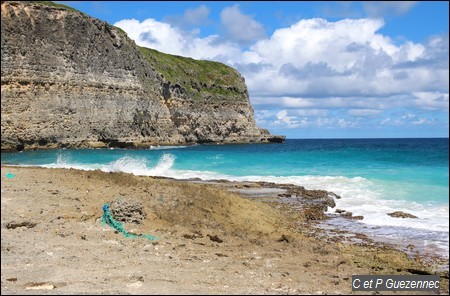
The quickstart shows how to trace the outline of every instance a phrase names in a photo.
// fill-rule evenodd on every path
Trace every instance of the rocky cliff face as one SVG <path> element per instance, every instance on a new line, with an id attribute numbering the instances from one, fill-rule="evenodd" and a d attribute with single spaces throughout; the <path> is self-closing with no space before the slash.
<path id="1" fill-rule="evenodd" d="M 281 142 L 285 137 L 270 135 L 267 130 L 258 128 L 255 123 L 244 80 L 237 71 L 220 63 L 201 61 L 164 54 L 153 50 L 139 47 L 120 30 L 104 22 L 76 11 L 40 4 L 10 1 L 1 3 L 1 151 L 43 148 L 70 147 L 143 147 L 154 144 L 173 144 L 219 142 Z"/>

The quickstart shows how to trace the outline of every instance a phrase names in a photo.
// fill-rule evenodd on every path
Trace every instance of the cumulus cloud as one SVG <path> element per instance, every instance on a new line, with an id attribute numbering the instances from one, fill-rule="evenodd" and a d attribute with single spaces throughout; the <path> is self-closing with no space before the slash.
<path id="1" fill-rule="evenodd" d="M 436 76 L 436 72 L 432 68 L 411 64 L 426 58 L 429 51 L 434 58 L 432 47 L 406 42 L 398 47 L 388 38 L 376 32 L 383 26 L 383 21 L 371 19 L 347 20 L 331 22 L 321 19 L 302 20 L 290 27 L 276 30 L 270 38 L 262 40 L 253 45 L 250 50 L 256 54 L 257 63 L 269 64 L 273 66 L 262 73 L 247 73 L 249 86 L 258 91 L 254 94 L 262 96 L 273 93 L 280 93 L 281 89 L 289 90 L 281 93 L 303 97 L 307 96 L 314 97 L 337 95 L 342 97 L 358 95 L 364 97 L 376 95 L 383 96 L 405 92 L 416 91 L 432 84 L 439 88 L 445 87 L 448 75 L 448 69 Z M 404 68 L 396 68 L 397 65 L 403 65 L 409 63 L 410 67 L 407 74 Z M 439 56 L 444 57 L 445 50 L 440 50 Z M 439 39 L 436 44 L 443 44 Z"/>
<path id="2" fill-rule="evenodd" d="M 210 9 L 205 5 L 198 6 L 200 7 L 187 9 L 182 16 L 178 15 L 172 15 L 165 17 L 164 21 L 180 28 L 205 25 L 211 23 L 211 20 L 209 19 Z"/>
<path id="3" fill-rule="evenodd" d="M 265 37 L 265 32 L 264 28 L 262 24 L 254 20 L 253 17 L 242 13 L 240 10 L 238 4 L 233 6 L 224 8 L 220 14 L 221 20 L 227 39 L 245 45 Z"/>
<path id="4" fill-rule="evenodd" d="M 198 59 L 202 59 L 217 60 L 222 62 L 229 63 L 240 59 L 241 54 L 241 49 L 235 44 L 223 42 L 219 43 L 217 41 L 220 36 L 212 35 L 202 38 L 193 35 L 187 34 L 180 29 L 167 23 L 158 21 L 154 19 L 150 18 L 141 22 L 135 19 L 126 19 L 115 23 L 114 25 L 121 28 L 126 31 L 129 37 L 135 41 L 138 45 L 155 49 L 166 53 L 178 55 L 187 56 Z"/>
<path id="5" fill-rule="evenodd" d="M 351 128 L 361 126 L 364 119 L 379 118 L 377 125 L 423 125 L 433 122 L 432 118 L 418 117 L 410 120 L 388 117 L 389 110 L 402 108 L 429 111 L 437 111 L 448 115 L 449 101 L 448 89 L 449 73 L 449 41 L 448 34 L 432 36 L 425 42 L 419 43 L 408 41 L 398 44 L 379 32 L 384 25 L 383 19 L 345 19 L 333 22 L 318 18 L 301 20 L 291 26 L 275 30 L 271 36 L 265 38 L 263 26 L 251 17 L 242 13 L 237 5 L 223 9 L 220 20 L 226 29 L 226 36 L 212 35 L 201 38 L 194 34 L 187 34 L 176 26 L 150 19 L 140 22 L 136 20 L 123 20 L 114 24 L 125 30 L 137 44 L 169 53 L 201 59 L 218 60 L 238 69 L 245 77 L 257 120 L 277 127 L 297 128 L 314 126 Z M 404 6 L 398 13 L 408 8 Z"/>
<path id="6" fill-rule="evenodd" d="M 405 14 L 419 2 L 417 1 L 363 1 L 362 4 L 365 11 L 369 17 L 382 17 L 388 15 L 401 15 Z"/>
<path id="7" fill-rule="evenodd" d="M 435 92 L 413 92 L 414 100 L 414 104 L 418 107 L 422 109 L 431 110 L 449 110 L 449 95 L 447 91 L 447 93 Z"/>

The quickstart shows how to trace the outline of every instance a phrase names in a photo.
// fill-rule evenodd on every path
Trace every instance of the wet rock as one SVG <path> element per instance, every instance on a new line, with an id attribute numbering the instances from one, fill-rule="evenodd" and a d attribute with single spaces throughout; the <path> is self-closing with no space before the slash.
<path id="1" fill-rule="evenodd" d="M 350 218 L 354 215 L 352 214 L 354 213 L 345 211 L 343 212 L 342 212 L 340 216 L 346 218 Z"/>
<path id="2" fill-rule="evenodd" d="M 109 209 L 114 219 L 121 222 L 130 223 L 141 224 L 142 220 L 146 218 L 146 213 L 145 213 L 142 205 L 139 201 L 128 199 L 124 199 L 120 198 L 110 203 Z"/>
<path id="3" fill-rule="evenodd" d="M 333 198 L 337 199 L 341 199 L 341 196 L 338 195 L 332 192 L 328 192 L 328 195 Z"/>
<path id="4" fill-rule="evenodd" d="M 323 220 L 328 218 L 324 213 L 323 206 L 319 205 L 308 205 L 303 208 L 301 212 L 307 221 L 308 220 Z"/>
<path id="5" fill-rule="evenodd" d="M 417 219 L 418 217 L 414 215 L 404 212 L 400 211 L 396 211 L 394 212 L 386 214 L 388 215 L 395 218 L 410 218 Z"/>
<path id="6" fill-rule="evenodd" d="M 280 193 L 279 195 L 278 193 L 278 197 L 284 197 L 288 198 L 291 197 L 291 194 L 284 193 Z"/>
<path id="7" fill-rule="evenodd" d="M 324 211 L 326 211 L 328 207 L 334 208 L 336 205 L 334 199 L 337 195 L 331 192 L 323 190 L 308 190 L 301 186 L 292 186 L 287 189 L 287 194 L 294 196 L 302 197 L 304 199 L 310 204 L 321 205 Z"/>
<path id="8" fill-rule="evenodd" d="M 363 220 L 364 217 L 359 215 L 360 216 L 353 216 L 353 214 L 354 213 L 345 211 L 343 212 L 342 212 L 340 216 L 347 219 L 354 220 Z"/>

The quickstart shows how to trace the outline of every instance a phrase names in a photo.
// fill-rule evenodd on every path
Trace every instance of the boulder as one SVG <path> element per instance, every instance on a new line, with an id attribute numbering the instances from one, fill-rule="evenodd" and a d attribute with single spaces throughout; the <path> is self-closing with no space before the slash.
<path id="1" fill-rule="evenodd" d="M 418 217 L 409 213 L 408 213 L 401 211 L 396 211 L 394 212 L 386 214 L 388 215 L 395 218 L 408 218 L 417 219 Z"/>

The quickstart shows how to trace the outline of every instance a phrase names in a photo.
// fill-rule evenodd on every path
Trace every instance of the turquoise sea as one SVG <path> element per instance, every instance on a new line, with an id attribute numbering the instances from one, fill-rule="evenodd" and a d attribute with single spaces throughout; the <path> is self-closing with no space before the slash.
<path id="1" fill-rule="evenodd" d="M 53 168 L 74 168 L 86 170 L 98 169 L 110 172 L 126 172 L 138 175 L 163 176 L 184 179 L 190 178 L 262 181 L 297 184 L 309 189 L 323 189 L 335 192 L 343 198 L 336 200 L 336 208 L 343 209 L 365 217 L 362 221 L 338 221 L 332 226 L 365 232 L 373 236 L 395 243 L 420 245 L 427 251 L 447 256 L 449 247 L 449 149 L 448 138 L 428 139 L 308 139 L 300 140 L 288 139 L 284 144 L 264 144 L 169 146 L 151 147 L 144 150 L 107 149 L 85 149 L 73 150 L 33 151 L 1 154 L 1 163 L 25 166 L 39 166 Z M 392 218 L 386 214 L 394 211 L 405 211 L 420 218 L 416 219 Z M 332 213 L 336 210 L 330 208 L 328 213 Z"/>

